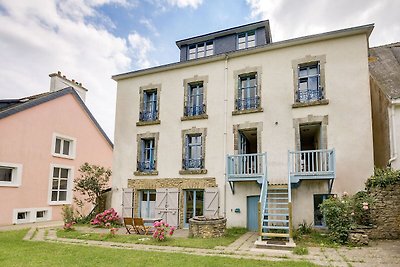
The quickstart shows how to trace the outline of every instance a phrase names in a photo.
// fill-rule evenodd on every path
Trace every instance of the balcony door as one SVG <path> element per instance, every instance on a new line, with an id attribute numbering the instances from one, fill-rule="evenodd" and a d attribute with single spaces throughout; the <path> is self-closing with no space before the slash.
<path id="1" fill-rule="evenodd" d="M 250 130 L 240 130 L 239 133 L 239 154 L 256 154 L 257 152 L 257 129 L 252 129 Z"/>
<path id="2" fill-rule="evenodd" d="M 312 124 L 308 124 L 300 125 L 300 151 L 309 151 L 301 154 L 301 171 L 312 172 L 317 171 L 317 166 L 321 166 L 322 155 L 314 150 L 322 150 L 321 143 L 321 123 L 316 123 Z"/>

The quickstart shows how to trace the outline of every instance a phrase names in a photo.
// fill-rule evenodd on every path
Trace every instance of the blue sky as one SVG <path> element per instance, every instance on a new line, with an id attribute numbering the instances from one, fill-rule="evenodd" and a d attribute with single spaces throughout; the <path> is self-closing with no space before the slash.
<path id="1" fill-rule="evenodd" d="M 400 41 L 400 1 L 392 0 L 334 0 L 311 0 L 305 1 L 287 0 L 122 0 L 0 0 L 0 99 L 22 97 L 48 91 L 50 81 L 48 74 L 60 71 L 69 78 L 80 82 L 89 90 L 86 104 L 109 136 L 113 141 L 115 109 L 116 83 L 111 79 L 112 75 L 162 64 L 178 61 L 179 53 L 174 41 L 190 37 L 265 19 L 270 20 L 273 41 L 278 41 L 313 34 L 371 23 L 375 23 L 375 28 L 370 38 L 370 45 L 375 46 Z"/>

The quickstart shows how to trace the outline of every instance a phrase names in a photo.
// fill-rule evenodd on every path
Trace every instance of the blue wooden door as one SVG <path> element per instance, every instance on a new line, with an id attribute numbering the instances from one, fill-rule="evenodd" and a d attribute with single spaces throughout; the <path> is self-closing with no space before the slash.
<path id="1" fill-rule="evenodd" d="M 258 231 L 258 206 L 259 196 L 248 196 L 247 199 L 247 229 L 250 231 Z"/>

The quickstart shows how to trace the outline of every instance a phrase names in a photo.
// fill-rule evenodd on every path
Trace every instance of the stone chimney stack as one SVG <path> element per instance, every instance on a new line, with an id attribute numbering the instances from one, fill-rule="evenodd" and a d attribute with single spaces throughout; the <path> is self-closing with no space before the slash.
<path id="1" fill-rule="evenodd" d="M 64 75 L 63 76 L 59 70 L 57 73 L 48 74 L 50 78 L 51 76 L 50 87 L 50 92 L 54 92 L 63 89 L 67 87 L 71 87 L 75 89 L 75 90 L 84 102 L 85 102 L 86 95 L 87 89 L 83 87 L 81 83 L 76 82 L 74 79 L 70 80 Z"/>

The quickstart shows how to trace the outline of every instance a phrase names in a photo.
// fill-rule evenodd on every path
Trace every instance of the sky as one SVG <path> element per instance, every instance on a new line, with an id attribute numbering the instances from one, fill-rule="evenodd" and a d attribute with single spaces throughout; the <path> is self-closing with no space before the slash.
<path id="1" fill-rule="evenodd" d="M 291 0 L 122 0 L 0 0 L 0 99 L 19 98 L 48 91 L 50 83 L 48 74 L 60 71 L 69 78 L 79 82 L 89 90 L 86 96 L 86 104 L 109 137 L 113 141 L 117 83 L 111 79 L 111 75 L 179 61 L 179 51 L 175 41 L 269 18 L 273 41 L 277 41 L 372 23 L 376 23 L 370 39 L 370 47 L 400 41 L 400 0 L 309 0 L 305 1 Z"/>

